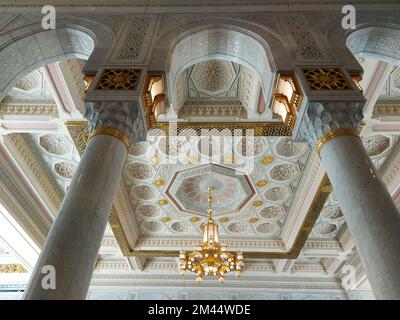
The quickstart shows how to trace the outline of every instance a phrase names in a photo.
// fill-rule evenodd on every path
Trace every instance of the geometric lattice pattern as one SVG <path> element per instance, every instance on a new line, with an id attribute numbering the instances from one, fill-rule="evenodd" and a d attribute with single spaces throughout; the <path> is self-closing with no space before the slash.
<path id="1" fill-rule="evenodd" d="M 309 84 L 312 90 L 350 90 L 351 88 L 348 83 L 342 72 L 339 68 L 319 68 L 317 69 L 307 69 L 303 70 L 305 77 Z"/>
<path id="2" fill-rule="evenodd" d="M 98 90 L 135 90 L 137 86 L 140 77 L 141 69 L 105 69 L 102 74 L 96 88 Z"/>

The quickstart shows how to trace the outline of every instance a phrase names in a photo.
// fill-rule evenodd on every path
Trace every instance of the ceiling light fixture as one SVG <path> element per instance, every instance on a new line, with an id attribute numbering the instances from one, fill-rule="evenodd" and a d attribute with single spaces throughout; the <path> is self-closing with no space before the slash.
<path id="1" fill-rule="evenodd" d="M 225 274 L 231 272 L 235 272 L 235 276 L 239 276 L 244 267 L 243 256 L 241 252 L 234 253 L 227 251 L 227 246 L 219 242 L 219 227 L 212 217 L 212 192 L 213 188 L 209 186 L 208 190 L 209 194 L 208 201 L 209 206 L 208 211 L 208 220 L 203 225 L 203 240 L 200 246 L 196 247 L 194 251 L 187 253 L 185 251 L 181 251 L 179 257 L 179 268 L 182 275 L 189 271 L 197 274 L 196 281 L 201 282 L 205 276 L 217 276 L 220 282 L 224 281 Z"/>

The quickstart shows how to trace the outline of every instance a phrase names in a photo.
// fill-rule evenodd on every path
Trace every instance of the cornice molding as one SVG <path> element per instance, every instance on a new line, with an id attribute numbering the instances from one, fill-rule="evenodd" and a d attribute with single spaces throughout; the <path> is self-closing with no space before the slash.
<path id="1" fill-rule="evenodd" d="M 329 3 L 319 0 L 297 1 L 291 1 L 273 0 L 269 1 L 261 0 L 242 1 L 234 0 L 223 0 L 218 2 L 212 1 L 190 1 L 176 0 L 168 1 L 164 0 L 140 1 L 133 1 L 129 2 L 122 0 L 118 0 L 111 2 L 103 0 L 99 1 L 93 0 L 89 0 L 84 2 L 77 0 L 56 0 L 51 3 L 55 6 L 65 8 L 103 8 L 131 8 L 142 13 L 145 9 L 154 12 L 170 11 L 172 9 L 196 9 L 203 12 L 208 11 L 212 8 L 215 13 L 216 7 L 233 7 L 247 11 L 254 11 L 263 9 L 277 11 L 286 11 L 299 9 L 320 10 L 333 10 L 341 7 L 348 2 L 341 0 Z M 1 2 L 0 7 L 21 8 L 29 8 L 41 7 L 49 3 L 42 0 L 28 0 L 15 2 L 10 0 Z M 392 7 L 397 5 L 398 1 L 392 0 L 378 1 L 374 0 L 352 1 L 352 5 L 359 6 L 366 9 L 373 10 L 386 5 Z"/>
<path id="2" fill-rule="evenodd" d="M 140 273 L 122 273 L 116 274 L 98 273 L 94 273 L 91 284 L 92 287 L 96 287 L 109 286 L 111 281 L 114 286 L 128 287 L 133 286 L 137 289 L 142 288 L 149 289 L 153 287 L 158 289 L 163 288 L 178 288 L 182 287 L 189 288 L 195 288 L 201 290 L 211 290 L 215 288 L 219 288 L 223 290 L 231 290 L 236 287 L 242 290 L 247 291 L 255 289 L 265 292 L 266 289 L 281 290 L 325 290 L 329 291 L 333 290 L 344 293 L 344 292 L 336 278 L 326 276 L 312 277 L 308 274 L 303 277 L 299 276 L 294 277 L 290 275 L 286 276 L 272 274 L 265 276 L 257 274 L 249 275 L 237 278 L 233 281 L 228 281 L 222 284 L 217 281 L 210 280 L 206 280 L 199 284 L 195 281 L 195 277 L 188 278 L 182 281 L 182 277 L 177 274 L 161 273 L 155 276 L 146 272 Z"/>
<path id="3" fill-rule="evenodd" d="M 36 116 L 39 115 L 41 116 L 46 115 L 53 117 L 58 117 L 58 112 L 56 104 L 52 103 L 34 102 L 25 102 L 21 101 L 9 102 L 3 102 L 4 103 L 0 103 L 0 113 L 2 116 L 7 115 L 25 116 L 30 115 Z"/>

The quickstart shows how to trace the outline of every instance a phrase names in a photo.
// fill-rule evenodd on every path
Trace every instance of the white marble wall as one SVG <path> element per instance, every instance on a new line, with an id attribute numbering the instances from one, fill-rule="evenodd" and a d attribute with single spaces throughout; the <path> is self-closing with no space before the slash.
<path id="1" fill-rule="evenodd" d="M 371 291 L 353 291 L 348 293 L 334 292 L 271 292 L 249 291 L 248 292 L 238 291 L 216 290 L 211 292 L 206 290 L 183 290 L 179 289 L 161 290 L 154 289 L 150 290 L 141 289 L 141 290 L 125 288 L 119 289 L 95 288 L 92 287 L 89 291 L 88 296 L 88 300 L 148 300 L 152 299 L 157 300 L 348 300 L 373 300 L 375 299 Z"/>

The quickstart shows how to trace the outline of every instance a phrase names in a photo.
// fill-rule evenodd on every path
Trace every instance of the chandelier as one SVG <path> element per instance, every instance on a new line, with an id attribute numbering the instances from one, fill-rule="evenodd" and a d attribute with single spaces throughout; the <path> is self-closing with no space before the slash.
<path id="1" fill-rule="evenodd" d="M 219 281 L 223 283 L 225 274 L 234 271 L 236 276 L 239 276 L 244 267 L 243 256 L 240 252 L 235 253 L 227 251 L 227 246 L 219 242 L 219 227 L 212 217 L 212 192 L 213 188 L 209 186 L 208 190 L 209 194 L 208 199 L 208 220 L 203 225 L 203 236 L 202 245 L 195 247 L 194 251 L 187 253 L 185 251 L 181 251 L 179 257 L 179 266 L 180 272 L 183 276 L 187 270 L 197 274 L 196 281 L 201 282 L 205 276 L 215 276 L 219 277 Z"/>

